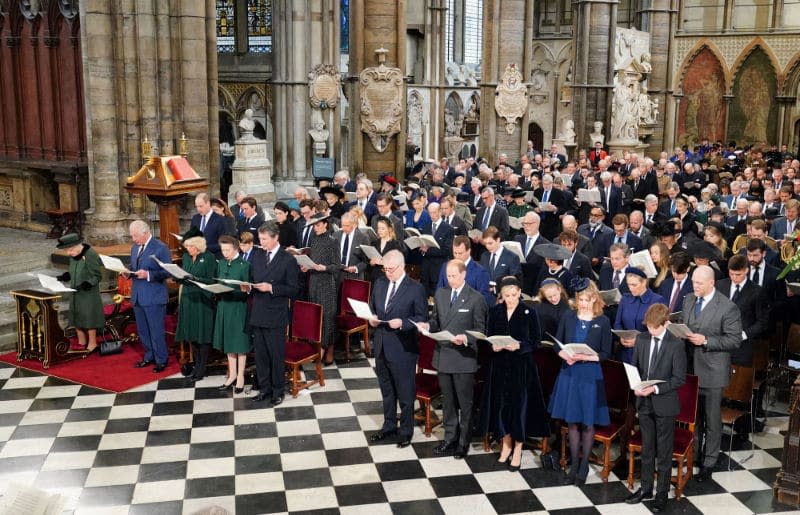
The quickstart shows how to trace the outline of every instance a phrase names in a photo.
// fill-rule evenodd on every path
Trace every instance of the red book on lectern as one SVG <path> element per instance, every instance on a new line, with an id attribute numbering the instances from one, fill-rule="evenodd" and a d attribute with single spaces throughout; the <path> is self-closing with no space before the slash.
<path id="1" fill-rule="evenodd" d="M 168 160 L 168 165 L 176 181 L 195 179 L 200 178 L 193 169 L 187 160 L 183 157 L 176 157 Z"/>

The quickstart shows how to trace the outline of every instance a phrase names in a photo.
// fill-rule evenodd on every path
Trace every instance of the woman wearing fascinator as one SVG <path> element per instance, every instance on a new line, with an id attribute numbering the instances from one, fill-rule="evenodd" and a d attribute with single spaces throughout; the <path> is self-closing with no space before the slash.
<path id="1" fill-rule="evenodd" d="M 575 278 L 572 283 L 575 294 L 575 311 L 569 311 L 561 318 L 556 336 L 561 343 L 584 343 L 596 351 L 597 357 L 578 354 L 572 356 L 562 349 L 558 354 L 564 361 L 551 396 L 549 410 L 551 417 L 567 421 L 571 463 L 569 471 L 562 483 L 580 485 L 584 484 L 589 470 L 588 460 L 590 456 L 595 433 L 595 425 L 607 425 L 610 421 L 605 395 L 602 370 L 599 361 L 609 358 L 612 348 L 611 341 L 610 322 L 603 312 L 604 304 L 594 283 L 587 278 Z"/>
<path id="2" fill-rule="evenodd" d="M 520 469 L 522 457 L 522 446 L 527 437 L 549 437 L 549 423 L 533 353 L 541 342 L 538 318 L 534 309 L 521 302 L 521 285 L 515 277 L 507 276 L 500 281 L 499 291 L 502 301 L 488 310 L 487 336 L 503 335 L 510 336 L 519 342 L 511 346 L 501 347 L 493 346 L 488 382 L 485 389 L 481 426 L 484 434 L 490 434 L 501 442 L 502 447 L 498 463 L 507 464 L 508 470 L 514 472 Z"/>

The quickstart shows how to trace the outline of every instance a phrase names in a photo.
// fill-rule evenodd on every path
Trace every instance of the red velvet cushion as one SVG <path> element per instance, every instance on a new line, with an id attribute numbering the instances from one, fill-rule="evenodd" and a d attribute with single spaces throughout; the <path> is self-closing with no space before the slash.
<path id="1" fill-rule="evenodd" d="M 694 439 L 694 434 L 686 429 L 675 427 L 674 438 L 673 452 L 676 453 L 683 454 L 687 451 L 689 446 L 693 445 Z"/>
<path id="2" fill-rule="evenodd" d="M 595 436 L 601 436 L 599 437 L 609 438 L 619 431 L 621 424 L 613 423 L 606 426 L 596 426 Z"/>
<path id="3" fill-rule="evenodd" d="M 438 376 L 429 374 L 418 373 L 416 376 L 416 394 L 428 397 L 433 397 L 437 395 L 441 392 L 438 380 Z"/>
<path id="4" fill-rule="evenodd" d="M 119 313 L 121 314 L 126 312 L 132 309 L 132 305 L 130 301 L 126 299 L 121 302 L 119 306 Z M 108 317 L 112 315 L 117 304 L 107 304 L 103 306 L 104 317 Z"/>
<path id="5" fill-rule="evenodd" d="M 640 431 L 637 431 L 629 438 L 628 443 L 637 446 L 641 447 L 642 444 L 641 433 Z"/>
<path id="6" fill-rule="evenodd" d="M 359 327 L 367 325 L 367 322 L 363 319 L 347 314 L 337 315 L 337 329 L 341 330 L 345 330 L 349 331 Z"/>
<path id="7" fill-rule="evenodd" d="M 314 346 L 304 342 L 292 341 L 294 342 L 287 342 L 285 348 L 285 360 L 289 362 L 296 362 L 305 360 L 318 354 Z"/>

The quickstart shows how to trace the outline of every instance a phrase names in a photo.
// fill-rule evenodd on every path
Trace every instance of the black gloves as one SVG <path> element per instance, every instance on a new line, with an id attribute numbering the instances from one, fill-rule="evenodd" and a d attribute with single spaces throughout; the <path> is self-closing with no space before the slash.
<path id="1" fill-rule="evenodd" d="M 93 286 L 90 282 L 86 281 L 83 281 L 78 287 L 79 290 L 83 291 L 87 291 L 92 290 Z"/>
<path id="2" fill-rule="evenodd" d="M 71 277 L 70 273 L 68 272 L 65 272 L 55 278 L 59 281 L 64 282 L 70 281 Z"/>

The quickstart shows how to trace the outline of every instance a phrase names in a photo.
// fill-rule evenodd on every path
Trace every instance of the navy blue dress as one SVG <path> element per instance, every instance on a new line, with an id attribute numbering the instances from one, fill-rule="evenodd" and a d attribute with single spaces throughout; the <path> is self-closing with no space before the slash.
<path id="1" fill-rule="evenodd" d="M 517 351 L 504 350 L 497 352 L 490 351 L 491 357 L 489 376 L 484 391 L 483 409 L 481 411 L 481 427 L 484 434 L 490 433 L 498 440 L 509 433 L 515 441 L 523 441 L 528 437 L 542 437 L 549 436 L 549 422 L 536 365 L 534 359 L 534 350 L 540 346 L 540 329 L 536 312 L 520 301 L 509 321 L 505 304 L 498 304 L 489 309 L 487 328 L 487 336 L 508 335 L 521 342 Z"/>
<path id="2" fill-rule="evenodd" d="M 585 425 L 607 425 L 610 421 L 601 366 L 599 362 L 582 361 L 570 366 L 564 362 L 555 384 L 548 409 L 553 418 L 561 419 L 569 423 L 581 423 Z M 570 311 L 561 318 L 556 337 L 563 343 L 585 343 L 597 352 L 601 361 L 607 359 L 611 352 L 611 341 L 610 324 L 606 315 L 601 315 L 590 321 L 579 320 L 575 311 Z"/>
<path id="3" fill-rule="evenodd" d="M 648 288 L 642 295 L 637 297 L 627 293 L 622 296 L 616 314 L 614 325 L 614 329 L 636 330 L 643 333 L 647 330 L 643 322 L 645 314 L 648 308 L 654 304 L 667 304 L 663 297 Z M 634 347 L 624 347 L 620 346 L 619 356 L 621 361 L 631 364 L 633 359 L 634 351 Z"/>

